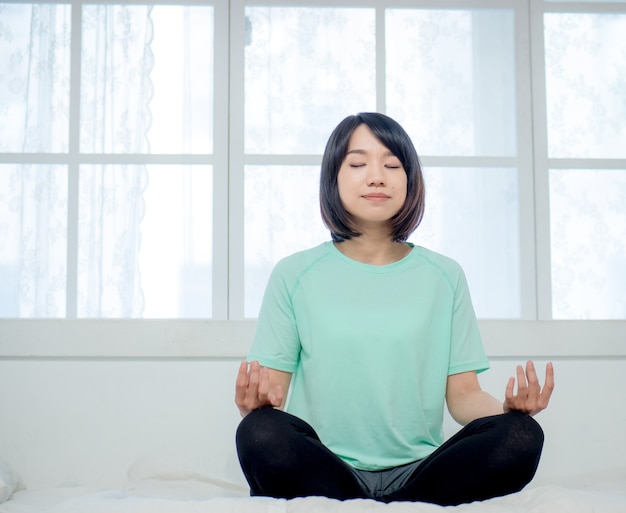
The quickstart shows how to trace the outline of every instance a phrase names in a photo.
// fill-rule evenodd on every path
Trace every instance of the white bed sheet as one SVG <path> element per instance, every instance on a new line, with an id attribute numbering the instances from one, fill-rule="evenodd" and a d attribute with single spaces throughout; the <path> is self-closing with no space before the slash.
<path id="1" fill-rule="evenodd" d="M 97 489 L 79 486 L 53 488 L 45 490 L 25 490 L 15 493 L 11 499 L 0 506 L 0 512 L 5 513 L 328 513 L 440 513 L 444 512 L 469 513 L 626 513 L 626 468 L 569 479 L 559 484 L 532 485 L 519 493 L 486 501 L 452 507 L 444 507 L 422 503 L 398 503 L 384 504 L 369 500 L 358 500 L 340 501 L 319 497 L 312 497 L 289 500 L 248 497 L 243 488 L 217 480 L 194 481 L 150 479 L 130 482 L 122 489 Z"/>

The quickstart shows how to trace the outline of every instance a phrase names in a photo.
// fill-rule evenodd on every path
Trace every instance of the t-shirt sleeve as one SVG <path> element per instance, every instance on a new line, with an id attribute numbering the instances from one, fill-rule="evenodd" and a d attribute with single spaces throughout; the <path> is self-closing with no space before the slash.
<path id="1" fill-rule="evenodd" d="M 300 351 L 300 343 L 288 282 L 283 262 L 279 262 L 272 272 L 265 291 L 257 323 L 256 331 L 248 357 L 248 361 L 258 360 L 261 365 L 286 372 L 294 372 L 298 362 Z"/>
<path id="2" fill-rule="evenodd" d="M 455 291 L 452 318 L 451 343 L 450 359 L 448 373 L 450 375 L 474 370 L 480 373 L 489 368 L 489 363 L 485 353 L 469 291 L 464 271 L 459 267 L 459 273 Z"/>

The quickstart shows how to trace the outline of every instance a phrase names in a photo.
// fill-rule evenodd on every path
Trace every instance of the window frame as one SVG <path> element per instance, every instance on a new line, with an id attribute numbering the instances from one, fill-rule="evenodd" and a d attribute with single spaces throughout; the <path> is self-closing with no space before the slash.
<path id="1" fill-rule="evenodd" d="M 213 6 L 215 19 L 214 40 L 213 100 L 214 126 L 213 154 L 163 154 L 81 153 L 80 148 L 81 55 L 83 5 L 97 5 L 136 4 L 173 5 L 166 0 L 153 0 L 146 2 L 129 2 L 110 0 L 73 0 L 69 1 L 35 0 L 14 3 L 48 3 L 71 6 L 69 113 L 69 128 L 68 149 L 66 153 L 0 153 L 0 163 L 21 164 L 56 164 L 66 166 L 68 174 L 67 249 L 66 310 L 65 319 L 76 319 L 78 307 L 78 235 L 80 166 L 89 164 L 132 165 L 162 164 L 167 165 L 210 165 L 214 169 L 213 197 L 214 241 L 228 240 L 228 201 L 224 192 L 228 186 L 228 174 L 220 171 L 228 169 L 228 131 L 218 129 L 228 125 L 228 104 L 222 100 L 228 96 L 229 83 L 221 78 L 228 75 L 229 60 L 228 43 L 229 39 L 228 29 L 224 22 L 228 17 L 228 3 L 217 0 L 188 0 L 178 5 L 193 6 Z M 213 243 L 213 318 L 226 319 L 228 314 L 225 299 L 227 295 L 228 282 L 225 270 L 228 264 L 228 245 Z"/>
<path id="2" fill-rule="evenodd" d="M 517 155 L 513 157 L 447 157 L 423 156 L 425 166 L 457 167 L 462 165 L 515 167 L 518 171 L 520 202 L 520 251 L 522 294 L 522 320 L 479 320 L 488 354 L 495 358 L 516 356 L 561 357 L 571 356 L 621 358 L 626 357 L 626 321 L 557 321 L 552 319 L 549 178 L 549 169 L 626 169 L 626 159 L 563 159 L 548 157 L 543 24 L 544 14 L 550 12 L 626 13 L 626 2 L 551 2 L 540 0 L 474 0 L 470 2 L 459 0 L 396 0 L 391 3 L 380 0 L 250 1 L 240 0 L 186 1 L 184 5 L 213 5 L 215 9 L 214 132 L 214 153 L 210 155 L 122 155 L 80 154 L 78 131 L 80 119 L 80 69 L 81 5 L 92 3 L 122 3 L 111 0 L 91 1 L 72 0 L 68 2 L 52 2 L 72 5 L 72 18 L 69 150 L 67 154 L 0 153 L 0 163 L 48 163 L 68 165 L 70 197 L 78 198 L 78 171 L 81 164 L 128 163 L 208 164 L 214 166 L 214 221 L 213 316 L 211 320 L 155 319 L 76 319 L 78 200 L 70 201 L 68 207 L 68 272 L 67 315 L 66 319 L 0 319 L 0 358 L 160 357 L 167 358 L 243 358 L 251 341 L 255 320 L 244 319 L 243 245 L 244 213 L 243 183 L 245 166 L 255 164 L 286 165 L 320 165 L 321 155 L 246 155 L 244 151 L 244 70 L 245 6 L 265 5 L 373 7 L 376 11 L 377 110 L 385 111 L 384 9 L 395 7 L 434 8 L 438 9 L 509 8 L 515 12 L 516 70 Z M 163 0 L 148 3 L 173 4 Z"/>
<path id="3" fill-rule="evenodd" d="M 532 118 L 523 114 L 531 111 L 531 65 L 527 42 L 529 38 L 529 12 L 526 4 L 512 0 L 474 0 L 470 1 L 446 0 L 396 0 L 391 2 L 383 0 L 342 0 L 338 2 L 327 0 L 282 2 L 278 0 L 231 0 L 231 11 L 231 103 L 230 189 L 230 202 L 229 218 L 231 235 L 243 233 L 244 201 L 241 192 L 244 185 L 244 169 L 246 165 L 320 165 L 322 155 L 270 155 L 246 154 L 244 147 L 244 53 L 245 7 L 257 5 L 268 6 L 365 7 L 374 9 L 376 18 L 376 106 L 379 112 L 386 112 L 385 55 L 385 10 L 395 8 L 410 8 L 448 10 L 493 9 L 510 9 L 514 12 L 516 75 L 516 120 L 517 154 L 511 157 L 493 156 L 440 156 L 420 155 L 424 167 L 509 167 L 517 170 L 519 188 L 520 272 L 520 318 L 528 320 L 537 318 L 537 291 L 535 277 L 535 218 L 533 196 L 532 152 L 526 152 L 522 149 L 532 147 Z M 244 320 L 244 246 L 242 237 L 231 237 L 229 241 L 230 252 L 229 284 L 229 319 Z"/>
<path id="4" fill-rule="evenodd" d="M 544 41 L 544 14 L 549 13 L 619 13 L 626 14 L 626 3 L 562 1 L 529 0 L 530 18 L 530 48 L 532 63 L 532 81 L 533 153 L 534 195 L 535 210 L 536 270 L 535 280 L 537 285 L 537 320 L 552 320 L 552 274 L 549 173 L 551 169 L 575 169 L 626 170 L 626 159 L 556 158 L 549 157 L 548 148 L 548 133 L 547 104 Z"/>

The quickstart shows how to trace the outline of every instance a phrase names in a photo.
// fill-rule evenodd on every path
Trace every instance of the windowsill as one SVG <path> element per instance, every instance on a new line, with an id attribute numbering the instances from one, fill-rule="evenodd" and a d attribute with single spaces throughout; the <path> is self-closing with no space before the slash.
<path id="1" fill-rule="evenodd" d="M 56 358 L 63 359 L 83 358 L 88 359 L 164 358 L 169 359 L 217 359 L 238 360 L 245 357 L 253 336 L 256 321 L 162 320 L 0 320 L 0 359 Z M 555 321 L 481 320 L 480 327 L 489 358 L 626 358 L 626 321 Z"/>

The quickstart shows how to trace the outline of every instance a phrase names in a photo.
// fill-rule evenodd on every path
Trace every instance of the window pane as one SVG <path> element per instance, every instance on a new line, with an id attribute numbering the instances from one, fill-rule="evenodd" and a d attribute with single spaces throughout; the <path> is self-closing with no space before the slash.
<path id="1" fill-rule="evenodd" d="M 467 277 L 477 315 L 482 318 L 517 318 L 521 316 L 519 213 L 517 171 L 513 169 L 428 168 L 424 171 L 426 184 L 426 207 L 424 219 L 410 240 L 418 244 L 452 257 L 462 265 Z"/>
<path id="2" fill-rule="evenodd" d="M 346 115 L 376 108 L 375 91 L 375 18 L 373 9 L 248 7 L 246 11 L 247 33 L 245 57 L 245 153 L 306 154 L 321 154 L 331 131 Z"/>
<path id="3" fill-rule="evenodd" d="M 330 239 L 330 234 L 322 223 L 318 199 L 320 170 L 318 166 L 271 167 L 249 166 L 245 168 L 245 246 L 244 250 L 245 262 L 245 299 L 244 316 L 249 317 L 257 317 L 266 284 L 272 269 L 279 259 L 297 251 L 309 248 Z"/>
<path id="4" fill-rule="evenodd" d="M 626 158 L 626 123 L 626 46 L 623 41 L 626 30 L 626 14 L 549 13 L 544 16 L 546 81 L 549 151 L 549 157 L 574 158 Z"/>
<path id="5" fill-rule="evenodd" d="M 626 319 L 626 215 L 626 170 L 550 170 L 550 201 L 552 276 L 552 299 L 553 319 Z"/>
<path id="6" fill-rule="evenodd" d="M 70 63 L 70 6 L 49 4 L 0 4 L 0 152 L 66 152 L 68 148 Z"/>
<path id="7" fill-rule="evenodd" d="M 86 166 L 81 169 L 78 280 L 78 317 L 211 317 L 212 307 L 212 168 L 205 166 Z"/>
<path id="8" fill-rule="evenodd" d="M 212 317 L 213 229 L 213 168 L 209 166 L 149 166 L 149 183 L 144 192 L 145 215 L 141 222 L 142 245 L 138 255 L 145 304 L 144 317 L 159 318 L 167 317 L 206 318 Z"/>
<path id="9" fill-rule="evenodd" d="M 19 165 L 1 164 L 0 169 L 0 317 L 64 317 L 66 312 L 67 244 L 67 182 L 68 176 L 66 167 L 47 165 Z"/>
<path id="10" fill-rule="evenodd" d="M 452 10 L 390 9 L 386 11 L 386 63 L 387 112 L 400 122 L 412 136 L 419 152 L 424 155 L 511 156 L 516 154 L 515 67 L 514 16 L 512 11 L 501 10 L 456 11 Z"/>
<path id="11" fill-rule="evenodd" d="M 84 5 L 83 12 L 81 99 L 81 152 L 150 153 L 212 153 L 213 85 L 213 7 L 126 5 Z"/>
<path id="12" fill-rule="evenodd" d="M 149 105 L 152 121 L 148 134 L 151 153 L 198 153 L 205 154 L 213 152 L 214 56 L 214 11 L 212 7 L 188 6 L 153 6 L 151 17 L 154 35 L 151 46 L 154 57 L 154 66 L 150 74 L 154 93 Z"/>

